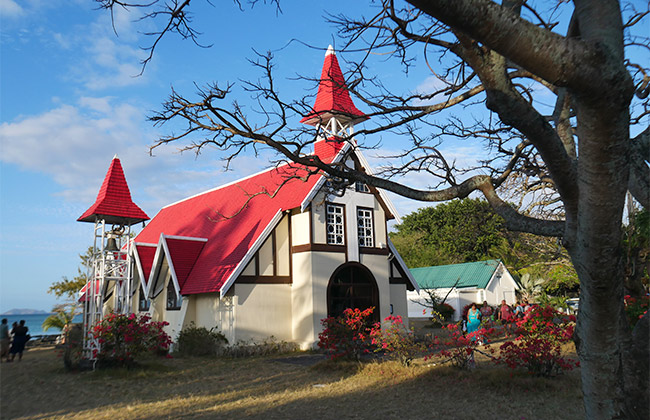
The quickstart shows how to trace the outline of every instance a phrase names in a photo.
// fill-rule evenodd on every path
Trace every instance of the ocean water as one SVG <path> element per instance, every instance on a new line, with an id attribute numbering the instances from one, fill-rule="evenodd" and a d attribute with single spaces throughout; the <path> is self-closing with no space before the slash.
<path id="1" fill-rule="evenodd" d="M 18 322 L 21 320 L 25 320 L 25 325 L 28 327 L 30 336 L 47 335 L 57 335 L 62 332 L 56 328 L 51 328 L 46 331 L 43 331 L 42 326 L 43 321 L 51 314 L 30 314 L 28 315 L 1 315 L 0 319 L 7 318 L 9 327 L 11 330 L 13 322 Z M 82 316 L 78 314 L 72 322 L 82 322 Z"/>

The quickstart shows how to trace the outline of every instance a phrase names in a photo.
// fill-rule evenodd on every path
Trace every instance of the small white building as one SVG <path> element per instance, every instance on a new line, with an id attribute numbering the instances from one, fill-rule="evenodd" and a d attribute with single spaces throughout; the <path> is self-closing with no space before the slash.
<path id="1" fill-rule="evenodd" d="M 516 292 L 518 285 L 505 266 L 500 260 L 488 260 L 486 261 L 409 269 L 421 291 L 414 290 L 407 293 L 409 318 L 414 320 L 430 318 L 430 312 L 423 304 L 428 296 L 426 290 L 434 290 L 436 295 L 441 298 L 447 297 L 445 302 L 454 308 L 454 320 L 459 320 L 463 307 L 472 303 L 482 304 L 486 300 L 490 306 L 498 306 L 504 298 L 509 305 L 516 302 Z"/>

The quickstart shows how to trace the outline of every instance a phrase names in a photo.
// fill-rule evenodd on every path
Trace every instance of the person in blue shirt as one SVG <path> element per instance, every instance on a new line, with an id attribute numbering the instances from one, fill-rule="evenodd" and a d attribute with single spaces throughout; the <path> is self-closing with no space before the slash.
<path id="1" fill-rule="evenodd" d="M 467 333 L 470 334 L 473 332 L 477 331 L 480 325 L 481 321 L 481 314 L 477 307 L 476 303 L 473 303 L 471 307 L 468 311 L 467 320 L 468 320 L 467 327 Z"/>

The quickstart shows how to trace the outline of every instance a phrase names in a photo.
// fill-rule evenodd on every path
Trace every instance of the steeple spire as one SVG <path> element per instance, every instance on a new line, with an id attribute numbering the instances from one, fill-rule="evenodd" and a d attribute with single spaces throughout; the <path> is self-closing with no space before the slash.
<path id="1" fill-rule="evenodd" d="M 108 170 L 95 202 L 77 221 L 94 223 L 98 220 L 104 219 L 107 223 L 123 225 L 131 225 L 150 219 L 132 200 L 130 192 L 119 158 L 115 155 Z"/>
<path id="2" fill-rule="evenodd" d="M 330 44 L 326 53 L 316 99 L 314 106 L 311 112 L 300 121 L 303 123 L 315 126 L 320 126 L 327 129 L 334 135 L 338 132 L 368 118 L 363 112 L 356 108 L 351 98 L 344 78 L 335 53 L 333 48 Z"/>

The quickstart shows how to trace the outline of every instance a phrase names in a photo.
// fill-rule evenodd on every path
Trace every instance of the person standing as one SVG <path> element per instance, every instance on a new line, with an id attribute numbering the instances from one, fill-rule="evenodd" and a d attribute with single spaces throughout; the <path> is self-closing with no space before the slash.
<path id="1" fill-rule="evenodd" d="M 498 312 L 498 318 L 503 324 L 505 328 L 506 332 L 507 337 L 511 329 L 511 323 L 513 319 L 513 313 L 512 308 L 508 305 L 504 299 L 502 302 Z"/>
<path id="2" fill-rule="evenodd" d="M 478 330 L 481 320 L 481 315 L 475 303 L 473 303 L 468 311 L 467 319 L 468 319 L 467 329 L 467 333 L 470 334 Z"/>
<path id="3" fill-rule="evenodd" d="M 481 316 L 482 320 L 488 320 L 488 321 L 492 319 L 493 311 L 492 307 L 486 302 L 488 301 L 484 301 L 482 307 L 480 308 Z"/>
<path id="4" fill-rule="evenodd" d="M 525 310 L 524 309 L 524 305 L 518 301 L 516 304 L 514 317 L 516 318 L 514 319 L 519 319 L 523 318 Z"/>
<path id="5" fill-rule="evenodd" d="M 10 351 L 11 357 L 9 361 L 13 361 L 17 353 L 19 355 L 18 360 L 21 361 L 26 342 L 29 340 L 28 331 L 28 327 L 25 326 L 25 320 L 20 320 L 19 325 L 13 328 L 12 332 L 14 336 Z"/>
<path id="6" fill-rule="evenodd" d="M 8 324 L 8 320 L 5 318 L 3 318 L 0 325 L 0 362 L 4 358 L 7 362 L 9 359 L 9 348 L 10 340 Z"/>

